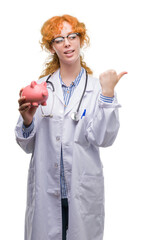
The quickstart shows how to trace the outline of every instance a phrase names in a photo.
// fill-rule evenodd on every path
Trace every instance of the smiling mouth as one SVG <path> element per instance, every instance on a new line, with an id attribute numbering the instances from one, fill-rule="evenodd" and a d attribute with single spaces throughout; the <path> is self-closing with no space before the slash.
<path id="1" fill-rule="evenodd" d="M 64 54 L 69 54 L 74 52 L 76 50 L 67 50 L 69 51 L 65 51 Z"/>

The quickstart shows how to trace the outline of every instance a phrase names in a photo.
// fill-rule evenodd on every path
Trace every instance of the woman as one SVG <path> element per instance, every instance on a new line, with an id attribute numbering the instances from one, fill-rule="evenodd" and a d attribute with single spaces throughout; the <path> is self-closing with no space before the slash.
<path id="1" fill-rule="evenodd" d="M 19 105 L 19 110 L 21 115 L 16 126 L 16 138 L 18 143 L 26 153 L 32 153 L 28 178 L 28 189 L 27 204 L 25 224 L 25 240 L 75 240 L 79 239 L 84 240 L 103 240 L 104 218 L 104 186 L 102 165 L 99 154 L 99 147 L 106 147 L 112 145 L 116 137 L 119 128 L 118 111 L 119 103 L 118 105 L 114 91 L 115 86 L 119 80 L 126 72 L 122 72 L 118 76 L 114 70 L 110 70 L 101 74 L 99 80 L 95 78 L 91 77 L 92 72 L 83 61 L 80 55 L 80 50 L 85 44 L 89 44 L 89 39 L 86 33 L 85 25 L 72 16 L 66 15 L 51 18 L 45 22 L 41 30 L 42 38 L 41 46 L 52 53 L 52 59 L 46 64 L 46 68 L 43 73 L 38 82 L 44 82 L 51 73 L 50 82 L 52 82 L 55 89 L 54 105 L 53 98 L 52 85 L 48 87 L 49 96 L 46 107 L 32 107 L 30 103 L 25 103 L 25 97 L 20 94 Z M 41 117 L 52 113 L 53 117 Z M 74 114 L 77 110 L 79 105 L 78 115 Z M 85 88 L 85 92 L 82 99 L 82 94 Z"/>

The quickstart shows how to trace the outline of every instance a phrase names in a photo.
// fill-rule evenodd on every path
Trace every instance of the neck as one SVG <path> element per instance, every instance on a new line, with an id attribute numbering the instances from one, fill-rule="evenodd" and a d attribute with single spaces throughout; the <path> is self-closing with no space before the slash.
<path id="1" fill-rule="evenodd" d="M 60 62 L 60 71 L 61 77 L 63 82 L 68 86 L 75 80 L 81 70 L 81 67 L 80 60 L 78 61 L 73 64 L 61 64 Z"/>

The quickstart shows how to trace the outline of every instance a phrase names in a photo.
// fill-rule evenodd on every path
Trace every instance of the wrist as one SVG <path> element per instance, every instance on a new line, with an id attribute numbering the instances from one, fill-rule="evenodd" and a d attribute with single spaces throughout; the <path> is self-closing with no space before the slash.
<path id="1" fill-rule="evenodd" d="M 114 97 L 114 90 L 108 90 L 102 89 L 102 95 L 108 97 Z"/>
<path id="2" fill-rule="evenodd" d="M 32 132 L 34 128 L 34 122 L 33 120 L 29 126 L 25 126 L 23 122 L 22 128 L 23 136 L 24 138 L 28 138 Z"/>
<path id="3" fill-rule="evenodd" d="M 28 122 L 27 121 L 23 121 L 23 125 L 27 128 L 32 124 L 32 121 Z"/>

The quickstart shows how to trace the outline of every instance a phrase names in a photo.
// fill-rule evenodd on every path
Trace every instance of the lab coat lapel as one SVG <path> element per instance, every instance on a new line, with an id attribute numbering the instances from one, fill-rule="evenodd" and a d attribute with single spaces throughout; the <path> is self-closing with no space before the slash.
<path id="1" fill-rule="evenodd" d="M 70 99 L 69 103 L 66 108 L 65 111 L 65 115 L 78 103 L 79 103 L 80 100 L 82 95 L 85 84 L 85 75 L 83 72 L 83 74 L 78 85 L 78 87 L 77 85 Z"/>
<path id="2" fill-rule="evenodd" d="M 82 94 L 84 90 L 86 78 L 86 73 L 85 70 L 78 85 L 75 89 L 72 96 L 71 97 L 68 105 L 65 110 L 65 115 L 70 111 L 71 111 L 74 106 L 76 105 L 76 107 L 78 107 L 79 102 L 81 99 Z M 88 91 L 93 91 L 93 89 L 92 82 L 89 82 L 89 74 L 88 76 L 88 81 L 86 91 L 84 95 L 84 96 L 86 95 Z"/>
<path id="3" fill-rule="evenodd" d="M 63 105 L 64 105 L 64 103 L 63 92 L 62 87 L 60 83 L 59 74 L 59 68 L 53 75 L 49 81 L 51 81 L 53 83 L 55 90 L 55 95 L 59 98 Z"/>

